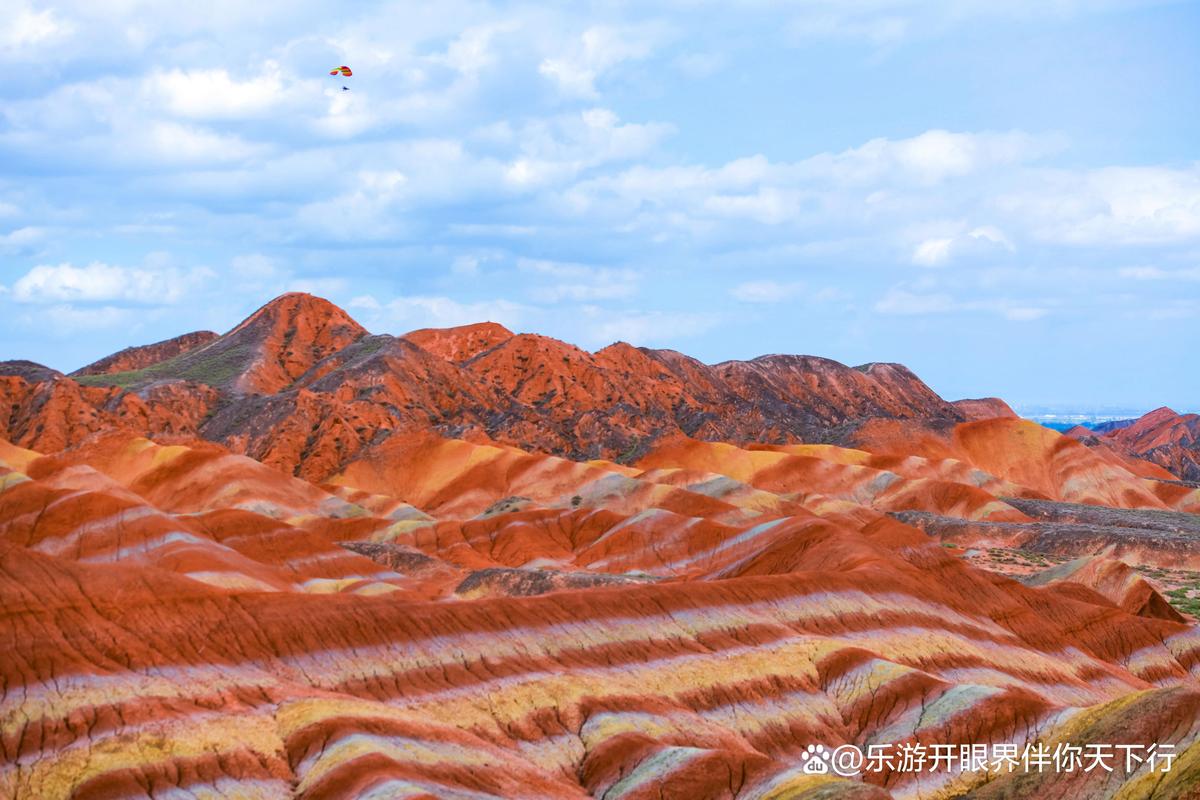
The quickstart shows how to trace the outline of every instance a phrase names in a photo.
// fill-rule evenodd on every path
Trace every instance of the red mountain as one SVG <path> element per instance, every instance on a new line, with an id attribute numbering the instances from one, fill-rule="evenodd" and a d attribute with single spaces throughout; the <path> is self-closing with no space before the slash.
<path id="1" fill-rule="evenodd" d="M 512 338 L 514 334 L 503 326 L 493 322 L 480 323 L 444 329 L 427 328 L 409 332 L 404 337 L 427 351 L 447 360 L 459 363 L 469 360 L 480 353 L 503 343 Z"/>
<path id="2" fill-rule="evenodd" d="M 1105 433 L 1102 439 L 1114 443 L 1127 452 L 1160 465 L 1184 480 L 1200 482 L 1200 414 L 1179 414 L 1168 408 L 1163 407 L 1150 412 L 1127 425 Z"/>
<path id="3" fill-rule="evenodd" d="M 823 358 L 775 355 L 709 366 L 679 353 L 616 343 L 597 352 L 490 324 L 372 336 L 334 306 L 306 295 L 285 295 L 211 341 L 131 350 L 75 377 L 29 362 L 0 362 L 0 795 L 4 797 L 507 798 L 828 798 L 1196 797 L 1199 741 L 1200 490 L 1117 446 L 1063 435 L 1006 413 L 1002 400 L 947 403 L 901 365 L 846 366 Z M 910 770 L 886 761 L 852 776 L 807 770 L 816 746 L 890 749 L 1011 745 L 1018 750 L 1065 741 L 1079 748 L 1155 747 L 1176 754 L 1174 770 Z M 1130 434 L 1154 453 L 1181 441 L 1190 421 L 1161 414 Z"/>
<path id="4" fill-rule="evenodd" d="M 954 401 L 953 405 L 970 421 L 1001 417 L 1007 417 L 1014 418 L 1018 416 L 1014 410 L 1002 399 L 991 397 L 992 398 L 964 399 Z"/>
<path id="5" fill-rule="evenodd" d="M 188 349 L 168 358 L 117 373 L 99 370 L 150 360 L 169 349 L 164 343 L 110 357 L 71 378 L 15 368 L 5 392 L 16 409 L 0 432 L 21 445 L 52 450 L 75 443 L 101 428 L 116 428 L 154 437 L 199 437 L 216 441 L 297 474 L 320 479 L 395 430 L 429 428 L 452 435 L 482 435 L 526 447 L 574 457 L 633 457 L 661 436 L 681 434 L 709 439 L 782 443 L 841 436 L 845 427 L 873 417 L 960 420 L 965 417 L 901 365 L 871 364 L 855 368 L 811 356 L 769 356 L 708 366 L 678 353 L 616 344 L 593 354 L 548 337 L 512 333 L 495 323 L 414 332 L 403 337 L 371 336 L 342 310 L 319 298 L 293 293 L 270 302 L 228 333 Z"/>
<path id="6" fill-rule="evenodd" d="M 197 331 L 148 345 L 130 347 L 92 363 L 71 373 L 72 377 L 133 371 L 142 369 L 190 351 L 207 344 L 219 337 L 216 333 L 209 331 Z"/>

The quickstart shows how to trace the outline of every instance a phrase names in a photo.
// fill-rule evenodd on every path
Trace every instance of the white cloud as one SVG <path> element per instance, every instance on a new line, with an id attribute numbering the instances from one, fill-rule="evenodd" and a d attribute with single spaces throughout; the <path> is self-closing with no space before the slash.
<path id="1" fill-rule="evenodd" d="M 734 298 L 745 303 L 765 304 L 780 303 L 797 297 L 805 288 L 804 283 L 799 281 L 783 283 L 769 280 L 743 282 L 732 289 L 731 293 Z"/>
<path id="2" fill-rule="evenodd" d="M 953 260 L 968 257 L 978 258 L 996 255 L 1001 252 L 1011 252 L 1015 250 L 1011 242 L 999 229 L 993 226 L 982 226 L 970 230 L 963 234 L 949 237 L 937 237 L 925 239 L 917 245 L 912 256 L 913 263 L 921 266 L 932 267 L 942 266 Z"/>
<path id="3" fill-rule="evenodd" d="M 720 52 L 693 52 L 681 54 L 674 59 L 673 64 L 678 71 L 688 78 L 695 79 L 707 78 L 717 73 L 726 67 L 728 60 L 725 54 Z"/>
<path id="4" fill-rule="evenodd" d="M 0 116 L 6 124 L 0 124 L 0 145 L 28 158 L 41 159 L 60 168 L 67 166 L 88 172 L 118 169 L 135 171 L 176 166 L 197 167 L 229 165 L 266 154 L 271 147 L 208 126 L 163 118 L 162 111 L 140 95 L 134 79 L 107 77 L 61 86 L 41 97 L 10 102 L 0 108 Z"/>
<path id="5" fill-rule="evenodd" d="M 34 226 L 26 226 L 12 231 L 6 234 L 0 235 L 0 252 L 15 252 L 28 249 L 45 238 L 45 229 Z"/>
<path id="6" fill-rule="evenodd" d="M 614 312 L 592 307 L 585 307 L 581 310 L 590 323 L 585 325 L 582 335 L 588 345 L 606 345 L 620 340 L 639 346 L 657 346 L 673 344 L 682 339 L 698 335 L 714 328 L 722 320 L 719 314 L 705 312 L 682 312 L 648 311 Z"/>
<path id="7" fill-rule="evenodd" d="M 209 119 L 268 115 L 283 98 L 284 86 L 278 63 L 268 61 L 260 74 L 244 80 L 237 80 L 225 69 L 209 69 L 156 71 L 145 80 L 145 89 L 153 100 L 172 112 L 182 116 Z"/>
<path id="8" fill-rule="evenodd" d="M 464 303 L 445 296 L 417 295 L 396 297 L 384 304 L 369 294 L 354 298 L 348 305 L 368 312 L 371 321 L 393 332 L 400 333 L 424 327 L 451 327 L 485 321 L 493 321 L 509 327 L 516 327 L 529 310 L 525 306 L 502 299 L 484 302 Z M 372 325 L 368 325 L 369 329 L 376 330 Z"/>
<path id="9" fill-rule="evenodd" d="M 879 47 L 894 46 L 907 40 L 935 36 L 969 23 L 981 21 L 989 26 L 999 20 L 1040 21 L 1046 19 L 1061 19 L 1086 13 L 1099 13 L 1137 4 L 1142 0 L 1095 0 L 1086 4 L 1073 0 L 1006 0 L 1002 3 L 983 0 L 855 0 L 808 0 L 783 7 L 796 10 L 786 27 L 787 34 L 799 45 L 806 46 L 812 39 L 841 39 L 862 40 Z M 775 3 L 763 3 L 762 7 L 774 9 Z"/>
<path id="10" fill-rule="evenodd" d="M 654 26 L 620 26 L 596 25 L 585 30 L 572 45 L 559 55 L 544 59 L 539 66 L 539 73 L 556 83 L 562 93 L 582 97 L 596 96 L 595 82 L 607 72 L 624 62 L 646 58 L 664 38 L 662 30 Z"/>
<path id="11" fill-rule="evenodd" d="M 35 48 L 48 42 L 64 38 L 72 32 L 72 26 L 61 19 L 53 9 L 34 10 L 29 4 L 22 2 L 12 2 L 7 9 L 0 11 L 0 56 L 12 57 L 36 53 Z"/>
<path id="12" fill-rule="evenodd" d="M 802 172 L 815 177 L 824 177 L 839 183 L 854 184 L 888 181 L 926 186 L 990 169 L 1033 161 L 1059 151 L 1066 145 L 1063 137 L 1054 135 L 1032 135 L 1022 131 L 969 133 L 933 129 L 907 139 L 892 140 L 881 138 L 871 140 L 860 146 L 837 153 L 817 155 L 800 164 Z"/>
<path id="13" fill-rule="evenodd" d="M 572 179 L 585 169 L 608 163 L 629 160 L 643 155 L 674 131 L 673 126 L 659 123 L 622 123 L 614 112 L 605 108 L 590 108 L 578 113 L 527 123 L 516 135 L 522 154 L 510 162 L 505 171 L 505 178 L 511 185 L 524 189 L 535 188 Z"/>
<path id="14" fill-rule="evenodd" d="M 945 293 L 923 294 L 918 294 L 898 289 L 892 289 L 880 300 L 874 306 L 875 310 L 881 313 L 901 315 L 921 315 L 946 312 L 954 310 L 959 307 L 951 296 Z"/>
<path id="15" fill-rule="evenodd" d="M 865 39 L 876 44 L 885 44 L 903 39 L 909 31 L 910 25 L 909 20 L 898 16 L 860 17 L 841 16 L 834 14 L 811 14 L 794 18 L 788 27 L 788 33 L 792 38 L 800 40 L 820 38 L 844 38 Z"/>
<path id="16" fill-rule="evenodd" d="M 144 268 L 129 268 L 94 262 L 86 266 L 76 267 L 68 263 L 36 266 L 14 283 L 12 289 L 13 298 L 22 303 L 126 302 L 152 305 L 177 303 L 198 287 L 208 282 L 215 275 L 209 270 L 200 268 L 184 271 L 168 267 Z M 63 310 L 58 313 L 69 316 L 73 310 Z"/>
<path id="17" fill-rule="evenodd" d="M 1035 236 L 1046 241 L 1079 245 L 1125 245 L 1178 243 L 1200 239 L 1200 164 L 1184 168 L 1152 167 L 1113 167 L 1082 171 L 1048 170 L 1030 175 L 1020 189 L 1006 193 L 998 199 L 997 205 L 1027 225 Z"/>
<path id="18" fill-rule="evenodd" d="M 1200 281 L 1200 267 L 1173 269 L 1164 269 L 1153 266 L 1137 266 L 1118 269 L 1118 274 L 1124 278 L 1140 281 Z"/>
<path id="19" fill-rule="evenodd" d="M 1045 316 L 1049 310 L 1043 307 L 1014 303 L 1006 299 L 960 300 L 946 292 L 915 292 L 899 287 L 893 287 L 874 306 L 875 311 L 890 315 L 917 316 L 961 312 L 985 312 L 997 314 L 1010 321 L 1021 322 L 1037 320 Z"/>
<path id="20" fill-rule="evenodd" d="M 499 35 L 509 34 L 519 30 L 520 26 L 517 21 L 512 19 L 494 24 L 475 25 L 467 28 L 449 44 L 444 55 L 435 56 L 433 60 L 444 63 L 463 75 L 474 77 L 483 71 L 496 65 L 498 56 L 493 46 L 494 39 Z"/>
<path id="21" fill-rule="evenodd" d="M 926 239 L 915 248 L 912 258 L 913 263 L 924 266 L 938 266 L 947 262 L 950 257 L 951 248 L 954 242 L 952 237 Z"/>
<path id="22" fill-rule="evenodd" d="M 583 179 L 564 192 L 565 207 L 578 215 L 634 218 L 639 230 L 685 229 L 691 235 L 710 233 L 715 226 L 736 235 L 747 235 L 743 221 L 778 227 L 783 231 L 817 224 L 865 226 L 872 230 L 894 226 L 912 216 L 967 204 L 983 205 L 990 181 L 1004 177 L 999 167 L 1009 167 L 1042 157 L 1062 145 L 1057 136 L 1033 136 L 1022 132 L 998 133 L 956 133 L 934 130 L 903 140 L 874 139 L 858 147 L 834 153 L 823 153 L 795 162 L 773 162 L 761 155 L 735 159 L 715 168 L 698 165 L 652 167 L 639 164 L 621 172 Z M 993 228 L 978 228 L 972 238 L 987 240 Z M 973 181 L 956 180 L 972 175 Z"/>
<path id="23" fill-rule="evenodd" d="M 347 282 L 343 277 L 323 276 L 314 277 L 299 275 L 275 259 L 260 253 L 250 253 L 236 256 L 231 259 L 227 275 L 222 283 L 240 294 L 262 297 L 268 297 L 290 292 L 303 292 L 321 296 L 338 295 L 347 289 Z"/>
<path id="24" fill-rule="evenodd" d="M 462 255 L 455 258 L 451 265 L 451 272 L 456 275 L 465 276 L 474 276 L 479 274 L 481 261 L 479 257 L 471 255 Z"/>
<path id="25" fill-rule="evenodd" d="M 59 304 L 40 310 L 36 317 L 27 318 L 26 323 L 44 330 L 51 336 L 60 337 L 83 331 L 95 331 L 127 328 L 135 318 L 130 310 L 109 306 L 79 308 L 70 304 Z"/>
<path id="26" fill-rule="evenodd" d="M 262 147 L 244 141 L 236 136 L 217 133 L 204 127 L 163 121 L 151 124 L 144 132 L 144 136 L 134 138 L 129 142 L 134 152 L 144 157 L 150 156 L 162 162 L 192 165 L 237 162 L 262 152 Z"/>
<path id="27" fill-rule="evenodd" d="M 1039 319 L 1045 316 L 1048 312 L 1046 308 L 1028 307 L 1010 307 L 1002 309 L 1001 313 L 1008 319 L 1014 321 L 1030 321 Z"/>
<path id="28" fill-rule="evenodd" d="M 634 270 L 597 267 L 582 264 L 523 258 L 518 260 L 518 269 L 523 273 L 553 279 L 553 283 L 534 286 L 530 293 L 535 301 L 547 303 L 559 303 L 565 300 L 586 301 L 627 298 L 636 294 L 639 276 Z"/>

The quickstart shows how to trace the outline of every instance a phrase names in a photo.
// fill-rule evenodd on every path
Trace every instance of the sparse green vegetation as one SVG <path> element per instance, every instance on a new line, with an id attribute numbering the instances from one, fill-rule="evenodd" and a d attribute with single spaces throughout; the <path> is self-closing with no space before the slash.
<path id="1" fill-rule="evenodd" d="M 1200 582 L 1187 585 L 1183 585 L 1165 592 L 1165 596 L 1171 604 L 1180 612 L 1191 616 L 1200 619 Z"/>
<path id="2" fill-rule="evenodd" d="M 98 375 L 82 376 L 76 379 L 80 384 L 90 386 L 113 386 L 128 388 L 166 379 L 179 379 L 203 383 L 216 387 L 224 386 L 237 377 L 253 357 L 251 346 L 243 344 L 224 348 L 207 347 L 197 351 L 191 351 L 159 363 L 137 370 Z"/>
<path id="3" fill-rule="evenodd" d="M 123 388 L 142 382 L 146 377 L 146 369 L 93 375 L 78 376 L 72 379 L 78 383 L 85 386 L 115 386 Z"/>

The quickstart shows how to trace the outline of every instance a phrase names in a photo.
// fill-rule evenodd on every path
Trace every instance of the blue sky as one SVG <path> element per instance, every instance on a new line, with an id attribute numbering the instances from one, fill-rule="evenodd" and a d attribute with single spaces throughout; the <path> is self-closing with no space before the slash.
<path id="1" fill-rule="evenodd" d="M 0 358 L 29 358 L 67 371 L 122 347 L 201 328 L 225 330 L 270 297 L 287 290 L 308 290 L 341 304 L 372 331 L 390 333 L 490 319 L 595 349 L 616 340 L 678 349 L 710 362 L 774 352 L 814 353 L 849 363 L 899 360 L 948 398 L 999 394 L 1014 403 L 1200 407 L 1200 3 L 854 0 L 549 4 L 256 2 L 177 3 L 8 1 L 0 13 Z M 327 70 L 341 63 L 355 69 L 346 93 Z"/>

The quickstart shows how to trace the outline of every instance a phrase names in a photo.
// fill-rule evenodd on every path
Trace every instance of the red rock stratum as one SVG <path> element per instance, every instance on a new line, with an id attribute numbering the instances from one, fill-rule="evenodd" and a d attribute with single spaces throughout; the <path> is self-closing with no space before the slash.
<path id="1" fill-rule="evenodd" d="M 220 337 L 128 351 L 72 377 L 26 361 L 0 364 L 0 598 L 0 798 L 609 798 L 1193 798 L 1200 792 L 1200 639 L 1190 610 L 1200 606 L 1200 491 L 1122 446 L 1095 447 L 1016 418 L 1001 400 L 947 403 L 901 365 L 848 366 L 804 355 L 707 365 L 678 353 L 615 344 L 596 352 L 492 324 L 372 336 L 331 303 L 287 294 Z M 894 763 L 847 778 L 803 770 L 808 746 L 1048 745 L 1173 747 L 1174 767 L 1055 772 L 907 770 Z"/>

